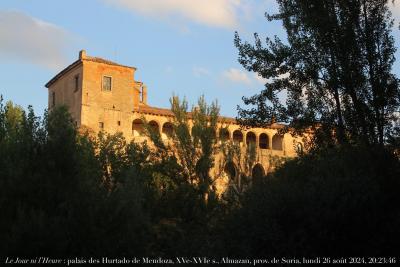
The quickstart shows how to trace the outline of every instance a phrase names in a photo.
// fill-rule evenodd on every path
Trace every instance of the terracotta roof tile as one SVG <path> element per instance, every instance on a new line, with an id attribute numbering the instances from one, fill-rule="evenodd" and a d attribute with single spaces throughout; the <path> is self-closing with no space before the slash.
<path id="1" fill-rule="evenodd" d="M 140 107 L 135 109 L 134 111 L 140 113 L 155 115 L 169 116 L 172 117 L 174 116 L 173 112 L 169 109 L 153 107 L 149 106 L 140 106 Z"/>
<path id="2" fill-rule="evenodd" d="M 85 58 L 76 60 L 71 64 L 65 68 L 56 75 L 48 82 L 45 85 L 46 88 L 48 88 L 61 77 L 66 73 L 75 67 L 79 65 L 84 61 L 88 61 L 100 63 L 117 66 L 128 68 L 130 68 L 136 70 L 136 68 L 134 67 L 122 65 L 109 60 L 103 59 L 104 58 L 86 56 Z"/>
<path id="3" fill-rule="evenodd" d="M 112 61 L 97 57 L 86 56 L 83 60 L 95 62 L 100 63 L 111 65 L 113 65 L 123 67 L 134 69 L 136 70 L 136 68 L 131 66 L 122 65 L 118 63 Z"/>
<path id="4" fill-rule="evenodd" d="M 156 115 L 172 117 L 174 116 L 173 112 L 169 109 L 149 106 L 139 106 L 141 107 L 135 109 L 134 112 L 136 112 L 144 114 Z M 237 124 L 237 122 L 235 118 L 226 117 L 220 116 L 219 119 L 220 122 L 224 122 L 228 123 Z M 283 127 L 284 127 L 284 125 L 276 123 L 273 124 L 266 127 L 265 128 L 279 129 Z M 191 112 L 188 112 L 188 117 L 191 118 Z"/>
<path id="5" fill-rule="evenodd" d="M 81 64 L 83 62 L 79 59 L 78 59 L 68 66 L 61 71 L 56 75 L 48 82 L 45 85 L 46 88 L 48 88 L 61 77 L 66 73 L 75 67 Z"/>

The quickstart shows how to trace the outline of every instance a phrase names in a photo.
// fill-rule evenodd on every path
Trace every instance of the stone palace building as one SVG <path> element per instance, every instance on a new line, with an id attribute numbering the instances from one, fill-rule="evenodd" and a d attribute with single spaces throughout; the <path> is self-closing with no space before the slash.
<path id="1" fill-rule="evenodd" d="M 168 109 L 155 107 L 148 105 L 147 90 L 146 84 L 135 80 L 136 68 L 119 64 L 102 58 L 88 56 L 83 49 L 79 54 L 79 58 L 60 72 L 45 85 L 48 89 L 48 104 L 49 110 L 58 105 L 66 105 L 78 127 L 89 129 L 95 133 L 102 131 L 110 133 L 122 132 L 128 141 L 142 142 L 148 138 L 144 135 L 142 117 L 144 117 L 149 124 L 160 132 L 162 139 L 167 141 L 173 130 L 173 113 Z M 297 149 L 301 148 L 301 143 L 289 134 L 279 135 L 277 131 L 282 125 L 274 124 L 261 128 L 242 129 L 234 118 L 221 117 L 221 123 L 225 130 L 216 134 L 220 143 L 229 140 L 239 145 L 243 152 L 247 151 L 246 147 L 251 143 L 256 147 L 254 164 L 249 168 L 240 168 L 240 162 L 227 162 L 221 167 L 216 163 L 213 172 L 225 173 L 229 180 L 237 180 L 243 170 L 245 175 L 251 176 L 263 175 L 273 169 L 271 158 L 295 157 Z M 221 160 L 222 155 L 216 157 L 216 162 Z"/>

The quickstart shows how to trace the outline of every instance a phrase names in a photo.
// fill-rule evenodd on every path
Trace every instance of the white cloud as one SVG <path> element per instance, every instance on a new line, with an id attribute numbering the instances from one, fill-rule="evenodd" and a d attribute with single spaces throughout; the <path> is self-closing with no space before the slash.
<path id="1" fill-rule="evenodd" d="M 253 73 L 254 78 L 258 83 L 262 84 L 266 84 L 268 80 L 264 78 L 257 73 Z"/>
<path id="2" fill-rule="evenodd" d="M 223 72 L 222 74 L 223 78 L 228 80 L 232 82 L 248 84 L 248 85 L 252 83 L 252 81 L 247 73 L 241 70 L 234 68 L 230 68 L 230 69 Z"/>
<path id="3" fill-rule="evenodd" d="M 223 71 L 221 77 L 225 80 L 236 83 L 240 83 L 248 85 L 260 84 L 264 85 L 273 81 L 273 79 L 266 79 L 261 76 L 257 73 L 252 72 L 248 72 L 244 70 L 235 68 L 230 68 L 230 69 Z M 284 74 L 280 75 L 275 79 L 281 79 L 289 77 L 289 73 Z"/>
<path id="4" fill-rule="evenodd" d="M 199 24 L 215 27 L 226 28 L 230 29 L 238 27 L 239 23 L 238 21 L 240 16 L 244 14 L 248 8 L 248 5 L 242 0 L 103 0 L 103 1 L 121 8 L 127 9 L 133 12 L 144 16 L 148 16 L 158 18 L 177 20 L 189 20 Z"/>
<path id="5" fill-rule="evenodd" d="M 193 74 L 197 77 L 206 76 L 210 74 L 208 73 L 210 73 L 208 69 L 201 67 L 196 66 L 194 67 L 193 68 Z"/>
<path id="6" fill-rule="evenodd" d="M 396 17 L 398 18 L 400 15 L 400 3 L 397 1 L 394 2 L 389 4 L 389 7 L 392 12 L 395 18 Z"/>
<path id="7" fill-rule="evenodd" d="M 273 82 L 274 79 L 271 78 L 270 79 L 266 79 L 261 76 L 257 73 L 253 73 L 254 80 L 261 84 L 265 85 L 267 82 L 269 83 Z M 290 73 L 287 73 L 280 75 L 276 78 L 275 79 L 281 79 L 288 78 L 290 75 Z"/>
<path id="8" fill-rule="evenodd" d="M 64 54 L 64 50 L 66 46 L 72 39 L 70 35 L 63 29 L 57 26 L 17 11 L 0 11 L 0 59 L 5 60 L 17 60 L 43 66 L 52 69 L 57 69 L 64 66 L 67 62 Z"/>

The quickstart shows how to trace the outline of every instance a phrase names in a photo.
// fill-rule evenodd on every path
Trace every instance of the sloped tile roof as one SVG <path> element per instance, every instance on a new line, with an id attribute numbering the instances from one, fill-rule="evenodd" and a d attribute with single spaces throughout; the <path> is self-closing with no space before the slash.
<path id="1" fill-rule="evenodd" d="M 143 114 L 156 115 L 163 116 L 174 117 L 173 113 L 170 109 L 154 107 L 146 105 L 142 105 L 144 106 L 138 106 L 140 107 L 134 109 L 134 112 L 137 112 Z M 220 122 L 224 122 L 234 124 L 238 124 L 237 120 L 234 118 L 219 116 L 218 121 Z M 265 128 L 279 129 L 283 127 L 284 127 L 284 125 L 276 123 L 269 125 Z M 192 119 L 192 113 L 188 111 L 188 117 Z"/>
<path id="2" fill-rule="evenodd" d="M 77 60 L 65 68 L 56 75 L 48 82 L 45 85 L 46 88 L 48 88 L 60 78 L 66 73 L 68 72 L 77 66 L 80 66 L 78 65 L 82 64 L 82 60 L 79 59 Z"/>
<path id="3" fill-rule="evenodd" d="M 85 58 L 76 60 L 71 64 L 65 68 L 56 75 L 48 82 L 45 85 L 46 88 L 48 88 L 60 78 L 65 74 L 74 68 L 79 65 L 84 61 L 88 61 L 106 64 L 109 65 L 117 66 L 136 70 L 136 68 L 131 66 L 127 66 L 116 63 L 112 61 L 97 57 L 93 57 L 87 56 Z"/>
<path id="4" fill-rule="evenodd" d="M 121 67 L 130 68 L 136 70 L 136 68 L 131 66 L 122 65 L 118 63 L 112 61 L 97 57 L 86 56 L 83 60 L 95 62 L 100 63 L 111 65 L 119 66 Z"/>

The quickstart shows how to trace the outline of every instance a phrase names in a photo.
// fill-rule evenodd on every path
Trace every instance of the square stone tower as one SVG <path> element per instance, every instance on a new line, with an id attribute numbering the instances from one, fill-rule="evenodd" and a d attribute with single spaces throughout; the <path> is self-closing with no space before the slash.
<path id="1" fill-rule="evenodd" d="M 60 105 L 66 105 L 70 112 L 77 126 L 91 129 L 96 133 L 101 130 L 106 130 L 110 132 L 130 130 L 131 125 L 123 122 L 129 121 L 132 113 L 137 108 L 147 106 L 147 88 L 143 83 L 135 81 L 134 76 L 136 69 L 135 67 L 125 66 L 111 61 L 96 57 L 87 56 L 85 50 L 79 51 L 79 58 L 74 62 L 59 73 L 45 85 L 48 89 L 48 106 L 49 110 Z"/>

